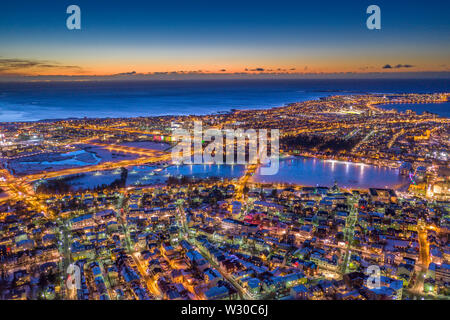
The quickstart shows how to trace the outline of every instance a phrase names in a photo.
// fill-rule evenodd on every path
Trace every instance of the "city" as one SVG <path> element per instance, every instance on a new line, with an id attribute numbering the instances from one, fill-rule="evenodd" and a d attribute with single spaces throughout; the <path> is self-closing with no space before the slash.
<path id="1" fill-rule="evenodd" d="M 450 119 L 428 112 L 396 111 L 394 106 L 400 104 L 437 104 L 449 102 L 450 93 L 412 94 L 366 94 L 338 95 L 262 110 L 237 110 L 209 115 L 192 115 L 121 118 L 88 118 L 26 122 L 5 122 L 0 124 L 1 173 L 0 178 L 0 299 L 74 300 L 388 300 L 445 299 L 449 298 L 450 162 Z M 297 158 L 321 164 L 330 170 L 358 170 L 359 178 L 353 177 L 344 185 L 337 179 L 330 185 L 303 182 L 300 174 L 293 180 L 266 181 L 258 174 L 261 164 L 237 165 L 173 165 L 171 150 L 177 143 L 171 136 L 175 128 L 193 129 L 194 121 L 201 121 L 206 128 L 231 129 L 280 129 L 280 161 L 295 167 Z M 368 170 L 395 172 L 395 180 L 389 185 L 359 185 Z M 78 285 L 68 285 L 69 267 L 79 269 Z M 368 269 L 375 267 L 378 273 L 378 286 L 371 286 Z M 225 174 L 225 167 L 232 167 L 236 174 Z"/>
<path id="2" fill-rule="evenodd" d="M 289 0 L 165 1 L 111 0 L 37 1 L 0 1 L 0 303 L 17 318 L 35 316 L 120 318 L 141 317 L 176 319 L 227 318 L 287 319 L 313 316 L 331 319 L 338 317 L 409 317 L 405 312 L 441 315 L 437 307 L 450 299 L 450 1 L 434 0 L 319 1 Z"/>

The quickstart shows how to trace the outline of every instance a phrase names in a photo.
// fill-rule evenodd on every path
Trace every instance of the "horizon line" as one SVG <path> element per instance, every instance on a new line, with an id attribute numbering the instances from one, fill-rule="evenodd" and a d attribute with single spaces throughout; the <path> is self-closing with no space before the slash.
<path id="1" fill-rule="evenodd" d="M 370 72 L 366 73 L 346 72 L 322 73 L 274 73 L 270 72 L 252 73 L 241 72 L 237 73 L 197 73 L 193 72 L 179 73 L 137 73 L 133 72 L 125 74 L 99 75 L 4 75 L 0 75 L 0 82 L 40 82 L 63 81 L 106 81 L 129 80 L 207 80 L 309 80 L 320 79 L 324 80 L 328 79 L 332 80 L 359 79 L 381 79 L 434 79 L 439 80 L 450 79 L 450 71 L 405 71 L 401 72 Z"/>

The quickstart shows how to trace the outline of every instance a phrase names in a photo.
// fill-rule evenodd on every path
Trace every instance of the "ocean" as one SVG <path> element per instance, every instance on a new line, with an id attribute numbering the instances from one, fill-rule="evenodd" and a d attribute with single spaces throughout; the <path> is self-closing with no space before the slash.
<path id="1" fill-rule="evenodd" d="M 336 94 L 379 93 L 426 93 L 450 91 L 450 79 L 432 80 L 428 79 L 406 80 L 395 79 L 349 80 L 305 80 L 164 80 L 116 81 L 43 82 L 0 83 L 0 122 L 31 121 L 50 119 L 93 117 L 128 117 L 193 114 L 209 114 L 237 109 L 257 109 L 281 106 L 289 103 L 309 100 Z M 426 110 L 448 117 L 449 104 L 425 106 Z M 419 105 L 417 110 L 423 112 L 424 106 Z M 410 107 L 414 110 L 414 105 Z"/>

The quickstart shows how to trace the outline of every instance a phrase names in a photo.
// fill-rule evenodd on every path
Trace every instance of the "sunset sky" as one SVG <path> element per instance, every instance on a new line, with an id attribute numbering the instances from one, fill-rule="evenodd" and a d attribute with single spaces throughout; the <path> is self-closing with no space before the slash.
<path id="1" fill-rule="evenodd" d="M 244 73 L 257 74 L 278 73 L 282 74 L 412 72 L 450 72 L 450 2 L 439 0 L 417 1 L 348 1 L 239 1 L 193 0 L 137 1 L 133 0 L 121 1 L 85 0 L 31 1 L 16 0 L 0 2 L 0 77 L 49 75 L 102 76 L 172 73 L 225 74 Z M 371 31 L 366 28 L 366 9 L 371 3 L 381 7 L 382 29 Z M 71 3 L 81 7 L 81 30 L 67 30 L 66 25 L 66 9 Z"/>

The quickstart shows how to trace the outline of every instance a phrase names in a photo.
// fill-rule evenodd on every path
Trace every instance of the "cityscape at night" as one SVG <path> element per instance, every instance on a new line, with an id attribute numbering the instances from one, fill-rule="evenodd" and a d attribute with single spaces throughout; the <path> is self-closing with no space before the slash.
<path id="1" fill-rule="evenodd" d="M 345 1 L 314 4 L 305 1 L 204 3 L 195 2 L 81 1 L 74 3 L 43 1 L 1 3 L 0 21 L 0 300 L 227 300 L 446 300 L 450 299 L 450 6 L 442 1 L 380 1 L 373 3 Z M 177 314 L 213 316 L 214 311 L 191 304 Z M 268 316 L 271 305 L 256 303 L 241 313 Z"/>

